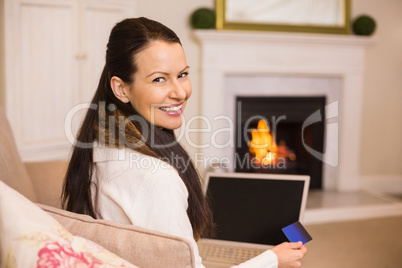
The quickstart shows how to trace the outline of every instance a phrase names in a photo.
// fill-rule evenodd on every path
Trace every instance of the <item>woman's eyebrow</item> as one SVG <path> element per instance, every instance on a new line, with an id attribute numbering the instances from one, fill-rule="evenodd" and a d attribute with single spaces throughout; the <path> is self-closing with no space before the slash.
<path id="1" fill-rule="evenodd" d="M 185 71 L 186 70 L 190 68 L 190 66 L 186 66 L 183 70 L 182 68 L 182 72 L 181 70 L 180 73 Z"/>
<path id="2" fill-rule="evenodd" d="M 158 74 L 169 75 L 169 73 L 162 71 L 155 71 L 150 74 L 145 77 L 147 78 L 155 74 Z M 186 66 L 185 68 L 178 72 L 181 73 L 190 68 L 190 66 Z"/>
<path id="3" fill-rule="evenodd" d="M 169 73 L 161 71 L 157 71 L 153 72 L 145 77 L 147 78 L 155 74 L 160 74 L 169 75 Z"/>

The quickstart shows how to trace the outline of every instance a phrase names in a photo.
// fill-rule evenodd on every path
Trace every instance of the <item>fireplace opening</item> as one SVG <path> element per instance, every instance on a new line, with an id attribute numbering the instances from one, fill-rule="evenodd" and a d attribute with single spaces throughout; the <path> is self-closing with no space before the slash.
<path id="1" fill-rule="evenodd" d="M 326 98 L 321 97 L 236 97 L 237 106 L 236 113 L 236 135 L 235 172 L 249 172 L 266 173 L 310 175 L 310 189 L 322 189 L 322 161 L 314 157 L 307 151 L 306 146 L 322 153 L 324 148 L 324 137 L 325 125 L 323 120 L 307 126 L 303 128 L 303 123 L 314 113 L 320 110 L 321 118 L 325 118 L 325 108 Z"/>

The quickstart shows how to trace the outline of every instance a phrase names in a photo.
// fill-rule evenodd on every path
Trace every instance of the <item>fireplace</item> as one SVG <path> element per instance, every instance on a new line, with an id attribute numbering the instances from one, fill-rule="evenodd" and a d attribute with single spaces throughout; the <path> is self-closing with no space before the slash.
<path id="1" fill-rule="evenodd" d="M 229 171 L 235 171 L 234 158 L 236 151 L 236 144 L 229 144 L 234 138 L 225 136 L 225 132 L 218 131 L 236 128 L 222 118 L 227 117 L 236 122 L 236 97 L 326 97 L 325 117 L 321 116 L 325 124 L 324 133 L 322 172 L 322 186 L 324 190 L 353 191 L 360 189 L 360 176 L 359 172 L 360 156 L 360 139 L 361 103 L 363 90 L 365 49 L 373 40 L 356 36 L 315 34 L 259 32 L 199 30 L 194 32 L 201 44 L 200 113 L 212 125 L 199 134 L 199 141 L 202 146 L 199 150 L 204 159 L 229 159 Z M 310 153 L 318 152 L 319 148 L 310 149 Z M 267 88 L 267 81 L 273 84 Z M 199 166 L 202 173 L 205 166 Z"/>
<path id="2" fill-rule="evenodd" d="M 325 125 L 323 121 L 317 122 L 308 126 L 303 125 L 312 114 L 319 112 L 322 118 L 325 118 L 325 108 L 326 100 L 325 96 L 315 97 L 268 97 L 264 96 L 254 97 L 236 97 L 237 110 L 236 123 L 241 125 L 236 127 L 236 145 L 234 161 L 234 171 L 239 172 L 250 172 L 265 173 L 310 175 L 310 189 L 322 189 L 322 161 L 310 154 L 306 147 L 312 148 L 316 151 L 324 153 L 324 129 Z"/>
<path id="3" fill-rule="evenodd" d="M 233 138 L 223 133 L 219 135 L 221 139 L 218 143 L 223 144 L 231 139 L 236 141 L 232 146 L 227 146 L 221 149 L 215 147 L 212 153 L 219 154 L 230 159 L 229 170 L 240 172 L 264 172 L 294 174 L 309 174 L 312 180 L 311 189 L 327 189 L 334 188 L 338 174 L 337 160 L 338 156 L 338 123 L 334 120 L 337 116 L 338 101 L 342 102 L 341 90 L 343 81 L 338 77 L 279 75 L 247 75 L 231 74 L 225 76 L 224 81 L 223 92 L 225 97 L 223 113 L 234 121 L 232 128 L 236 130 Z M 252 132 L 259 120 L 259 116 L 264 117 L 276 136 L 276 141 L 280 151 L 289 150 L 294 153 L 297 161 L 286 161 L 286 170 L 283 169 L 284 161 L 259 169 L 247 168 L 243 169 L 240 167 L 248 165 L 243 154 L 250 150 L 245 147 L 252 133 L 248 133 L 249 137 L 245 137 L 243 125 L 247 123 Z M 313 115 L 321 118 L 313 123 L 308 122 Z M 225 126 L 219 126 L 217 121 L 214 126 L 221 128 Z M 253 122 L 246 122 L 253 118 L 257 119 Z"/>

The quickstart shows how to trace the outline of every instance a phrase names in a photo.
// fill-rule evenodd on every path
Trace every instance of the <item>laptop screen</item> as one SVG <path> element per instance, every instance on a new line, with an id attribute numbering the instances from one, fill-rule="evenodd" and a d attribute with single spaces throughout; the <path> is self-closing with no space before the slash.
<path id="1" fill-rule="evenodd" d="M 285 175 L 238 173 L 226 173 L 218 174 L 208 173 L 206 182 L 207 184 L 206 191 L 213 214 L 214 222 L 216 226 L 215 231 L 214 239 L 271 245 L 276 245 L 283 242 L 288 241 L 286 237 L 282 232 L 282 228 L 297 221 L 302 221 L 308 188 L 309 180 L 308 176 Z"/>

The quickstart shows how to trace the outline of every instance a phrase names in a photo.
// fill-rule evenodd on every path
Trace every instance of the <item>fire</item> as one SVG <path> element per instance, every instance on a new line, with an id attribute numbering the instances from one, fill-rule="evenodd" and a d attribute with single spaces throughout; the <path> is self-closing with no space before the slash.
<path id="1" fill-rule="evenodd" d="M 252 137 L 248 144 L 250 152 L 255 155 L 255 159 L 257 164 L 261 164 L 267 166 L 274 163 L 276 158 L 276 154 L 278 149 L 275 141 L 275 137 L 270 132 L 270 130 L 265 120 L 259 120 L 257 129 L 253 129 L 251 133 Z"/>
<path id="2" fill-rule="evenodd" d="M 255 158 L 256 164 L 266 166 L 272 165 L 277 163 L 278 159 L 284 159 L 286 158 L 292 161 L 296 160 L 296 156 L 293 151 L 289 149 L 284 140 L 280 140 L 279 145 L 276 144 L 274 134 L 271 134 L 270 130 L 265 120 L 260 120 L 258 123 L 257 129 L 253 129 L 251 132 L 252 139 L 248 144 L 250 153 L 254 154 Z"/>

